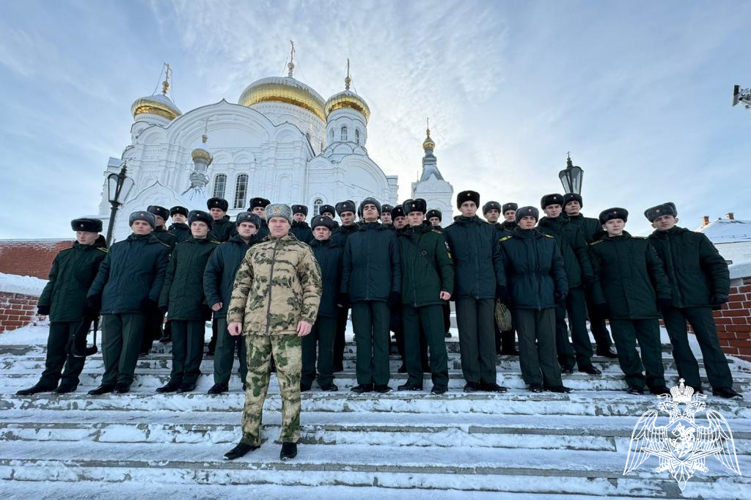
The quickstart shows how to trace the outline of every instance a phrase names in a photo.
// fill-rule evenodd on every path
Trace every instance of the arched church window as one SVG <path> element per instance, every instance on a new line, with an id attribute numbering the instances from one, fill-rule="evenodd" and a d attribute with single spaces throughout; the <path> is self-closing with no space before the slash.
<path id="1" fill-rule="evenodd" d="M 241 174 L 237 177 L 236 182 L 235 196 L 234 201 L 233 208 L 243 208 L 245 205 L 245 200 L 247 193 L 248 175 L 244 174 Z"/>
<path id="2" fill-rule="evenodd" d="M 346 126 L 343 126 L 341 129 L 341 140 L 343 141 L 347 141 L 348 139 L 348 131 Z"/>
<path id="3" fill-rule="evenodd" d="M 316 198 L 313 204 L 313 215 L 316 216 L 320 215 L 320 209 L 323 204 L 323 200 L 319 198 Z"/>
<path id="4" fill-rule="evenodd" d="M 359 129 L 355 129 L 355 136 L 356 144 L 360 145 L 360 133 Z"/>
<path id="5" fill-rule="evenodd" d="M 225 174 L 219 174 L 215 176 L 213 192 L 213 197 L 224 198 L 226 189 L 226 181 L 227 179 Z"/>

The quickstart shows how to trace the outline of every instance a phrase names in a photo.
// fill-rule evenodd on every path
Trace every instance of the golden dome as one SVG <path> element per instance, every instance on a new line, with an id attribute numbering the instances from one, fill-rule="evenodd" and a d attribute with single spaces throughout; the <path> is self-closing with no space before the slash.
<path id="1" fill-rule="evenodd" d="M 170 121 L 182 115 L 182 113 L 170 99 L 165 94 L 157 94 L 140 98 L 133 102 L 131 108 L 131 112 L 134 118 L 141 114 L 151 114 L 163 117 Z"/>
<path id="2" fill-rule="evenodd" d="M 191 151 L 191 156 L 194 161 L 197 159 L 203 159 L 209 164 L 212 162 L 213 158 L 209 152 L 201 148 L 197 148 Z"/>
<path id="3" fill-rule="evenodd" d="M 269 77 L 257 81 L 249 85 L 241 94 L 238 103 L 249 107 L 260 102 L 280 102 L 290 104 L 306 110 L 318 116 L 322 121 L 326 121 L 326 114 L 324 110 L 324 100 L 314 89 L 291 77 Z"/>
<path id="4" fill-rule="evenodd" d="M 325 112 L 327 116 L 335 110 L 347 108 L 355 110 L 363 115 L 367 124 L 370 114 L 370 110 L 366 102 L 359 96 L 353 92 L 348 90 L 346 90 L 336 94 L 327 100 L 325 106 Z"/>
<path id="5" fill-rule="evenodd" d="M 426 132 L 427 136 L 423 143 L 423 148 L 425 151 L 430 150 L 434 150 L 435 148 L 435 144 L 433 140 L 431 139 L 430 134 L 430 129 L 426 129 L 428 130 Z"/>

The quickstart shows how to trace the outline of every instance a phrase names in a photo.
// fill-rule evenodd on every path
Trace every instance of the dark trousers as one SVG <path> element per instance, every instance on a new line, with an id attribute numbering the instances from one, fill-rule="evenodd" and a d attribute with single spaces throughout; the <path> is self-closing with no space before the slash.
<path id="1" fill-rule="evenodd" d="M 520 363 L 523 379 L 527 385 L 543 385 L 547 387 L 553 387 L 562 385 L 560 367 L 556 357 L 555 318 L 554 307 L 541 310 L 523 309 L 512 309 L 512 315 L 518 334 Z"/>
<path id="2" fill-rule="evenodd" d="M 165 314 L 157 309 L 147 312 L 144 316 L 144 329 L 141 341 L 140 352 L 147 353 L 151 351 L 154 341 L 160 339 L 163 333 L 162 329 L 164 322 Z"/>
<path id="3" fill-rule="evenodd" d="M 212 356 L 215 352 L 218 339 L 219 329 L 218 322 L 218 318 L 214 317 L 212 320 L 212 335 L 208 345 L 208 354 Z"/>
<path id="4" fill-rule="evenodd" d="M 172 368 L 170 382 L 185 385 L 192 385 L 196 383 L 200 373 L 200 366 L 203 354 L 205 321 L 201 320 L 193 321 L 172 320 Z"/>
<path id="5" fill-rule="evenodd" d="M 337 329 L 337 318 L 319 315 L 309 335 L 302 337 L 302 362 L 301 385 L 307 387 L 311 386 L 316 377 L 316 360 L 318 371 L 318 382 L 320 387 L 327 387 L 333 383 L 333 377 L 334 341 Z"/>
<path id="6" fill-rule="evenodd" d="M 456 300 L 456 309 L 463 376 L 466 382 L 475 384 L 484 383 L 496 383 L 496 367 L 494 331 L 494 299 L 476 299 L 468 298 Z"/>
<path id="7" fill-rule="evenodd" d="M 556 306 L 556 345 L 559 363 L 562 369 L 573 369 L 575 361 L 580 370 L 591 365 L 591 359 L 593 352 L 586 325 L 586 300 L 584 290 L 577 287 L 569 290 L 565 303 Z M 573 342 L 573 349 L 569 337 L 569 326 L 571 333 L 571 338 Z M 565 320 L 568 315 L 568 327 Z"/>
<path id="8" fill-rule="evenodd" d="M 698 388 L 701 384 L 698 364 L 690 348 L 688 340 L 687 322 L 691 325 L 700 347 L 709 382 L 713 388 L 727 387 L 732 389 L 733 381 L 726 357 L 720 347 L 715 324 L 711 309 L 707 307 L 687 308 L 672 308 L 663 309 L 663 319 L 673 347 L 673 354 L 680 377 L 684 379 L 686 385 Z"/>
<path id="9" fill-rule="evenodd" d="M 651 388 L 665 385 L 662 357 L 659 324 L 657 319 L 641 319 L 637 320 L 623 319 L 611 319 L 610 324 L 617 351 L 620 366 L 625 375 L 626 382 L 629 386 L 644 387 L 645 383 L 645 376 L 642 371 L 646 369 L 646 385 Z M 635 347 L 637 340 L 641 351 L 641 359 Z"/>
<path id="10" fill-rule="evenodd" d="M 356 302 L 352 306 L 352 317 L 357 349 L 356 363 L 357 384 L 364 384 L 387 385 L 390 377 L 389 356 L 389 308 L 386 302 L 375 301 Z"/>
<path id="11" fill-rule="evenodd" d="M 75 333 L 81 325 L 81 321 L 74 322 L 51 322 L 47 344 L 47 353 L 45 367 L 39 383 L 51 389 L 57 387 L 62 375 L 62 384 L 77 386 L 79 382 L 79 376 L 84 368 L 85 357 L 73 357 L 71 353 L 74 342 Z"/>
<path id="12" fill-rule="evenodd" d="M 214 360 L 214 383 L 228 385 L 231 375 L 234 356 L 236 352 L 239 363 L 239 375 L 243 384 L 246 384 L 247 370 L 247 348 L 245 340 L 242 336 L 231 336 L 227 330 L 227 322 L 226 317 L 220 317 L 215 319 L 217 320 L 217 341 Z"/>
<path id="13" fill-rule="evenodd" d="M 606 324 L 606 318 L 601 315 L 594 302 L 593 294 L 589 291 L 586 295 L 587 313 L 590 323 L 590 328 L 597 347 L 596 348 L 598 353 L 602 353 L 610 349 L 612 345 L 612 342 Z"/>
<path id="14" fill-rule="evenodd" d="M 500 330 L 494 317 L 494 323 L 495 345 L 497 354 L 511 354 L 516 350 L 515 345 L 515 329 L 513 328 L 509 330 L 503 331 Z"/>
<path id="15" fill-rule="evenodd" d="M 419 386 L 423 386 L 423 364 L 421 342 L 423 334 L 430 354 L 430 367 L 434 386 L 448 387 L 448 379 L 447 352 L 445 342 L 445 333 L 442 312 L 443 305 L 433 305 L 416 308 L 406 305 L 402 305 L 402 317 L 404 329 L 406 365 L 409 376 L 408 383 Z"/>
<path id="16" fill-rule="evenodd" d="M 345 335 L 349 312 L 349 308 L 345 307 L 338 308 L 337 309 L 337 324 L 334 342 L 334 356 L 333 360 L 334 366 L 334 371 L 341 371 L 343 368 L 343 359 L 346 341 Z"/>
<path id="17" fill-rule="evenodd" d="M 445 333 L 449 333 L 450 331 L 451 326 L 450 319 L 450 302 L 447 302 L 443 307 L 443 318 L 445 326 Z"/>
<path id="18" fill-rule="evenodd" d="M 132 384 L 142 338 L 144 334 L 145 315 L 140 313 L 133 313 L 129 314 L 106 314 L 102 316 L 102 349 L 105 371 L 102 381 L 102 385 L 113 385 L 117 383 Z"/>

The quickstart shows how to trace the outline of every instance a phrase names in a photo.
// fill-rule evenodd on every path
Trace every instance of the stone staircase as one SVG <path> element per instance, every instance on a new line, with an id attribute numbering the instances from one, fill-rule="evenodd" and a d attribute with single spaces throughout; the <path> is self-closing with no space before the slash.
<path id="1" fill-rule="evenodd" d="M 299 457 L 289 463 L 278 460 L 281 399 L 274 375 L 264 417 L 264 446 L 240 460 L 229 462 L 222 457 L 240 438 L 240 414 L 244 400 L 238 376 L 232 376 L 231 392 L 217 397 L 205 394 L 212 383 L 213 359 L 204 359 L 198 389 L 190 394 L 156 395 L 153 390 L 167 382 L 170 365 L 169 345 L 156 344 L 153 352 L 139 361 L 131 394 L 88 397 L 86 391 L 98 385 L 103 371 L 101 354 L 88 359 L 78 392 L 66 395 L 42 394 L 30 397 L 15 396 L 15 390 L 33 385 L 44 367 L 44 346 L 0 345 L 0 490 L 5 498 L 113 497 L 142 498 L 356 498 L 579 498 L 608 497 L 651 498 L 751 498 L 751 480 L 726 470 L 714 457 L 707 460 L 708 472 L 697 472 L 682 492 L 667 472 L 654 472 L 659 460 L 653 457 L 627 476 L 622 476 L 633 427 L 642 413 L 658 406 L 654 396 L 628 397 L 617 362 L 604 358 L 593 358 L 604 374 L 597 378 L 578 373 L 564 377 L 564 383 L 576 391 L 570 394 L 528 393 L 521 379 L 518 358 L 498 356 L 498 382 L 511 388 L 506 394 L 463 394 L 457 338 L 449 339 L 450 392 L 442 396 L 430 395 L 430 377 L 426 375 L 423 393 L 395 392 L 384 395 L 356 395 L 347 390 L 354 385 L 354 345 L 347 344 L 344 372 L 336 374 L 339 393 L 322 393 L 315 384 L 313 391 L 303 394 L 302 435 Z M 751 402 L 723 400 L 709 395 L 707 406 L 722 413 L 733 431 L 741 472 L 751 473 Z M 751 369 L 743 362 L 731 360 L 737 389 L 751 395 Z M 678 379 L 668 344 L 662 350 L 669 386 Z M 395 373 L 400 361 L 392 355 L 392 388 L 406 380 L 406 375 Z M 696 415 L 700 426 L 706 423 L 704 412 Z"/>

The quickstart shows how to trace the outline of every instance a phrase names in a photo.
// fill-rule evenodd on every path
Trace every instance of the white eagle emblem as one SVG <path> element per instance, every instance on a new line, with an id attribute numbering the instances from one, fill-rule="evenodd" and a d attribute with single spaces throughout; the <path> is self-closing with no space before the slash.
<path id="1" fill-rule="evenodd" d="M 705 411 L 709 425 L 700 427 L 694 421 L 695 413 L 706 410 L 706 395 L 694 393 L 694 388 L 684 386 L 684 379 L 679 379 L 680 387 L 671 387 L 671 394 L 658 396 L 666 400 L 659 402 L 659 409 L 670 414 L 669 425 L 659 427 L 655 425 L 659 412 L 655 410 L 648 410 L 641 417 L 633 429 L 627 460 L 623 476 L 636 469 L 651 455 L 659 457 L 660 465 L 656 468 L 657 472 L 669 471 L 683 490 L 687 482 L 697 470 L 708 472 L 705 462 L 706 457 L 714 456 L 729 470 L 741 475 L 737 459 L 733 437 L 727 421 L 719 412 L 710 409 Z M 685 411 L 681 410 L 681 404 L 685 404 Z"/>

